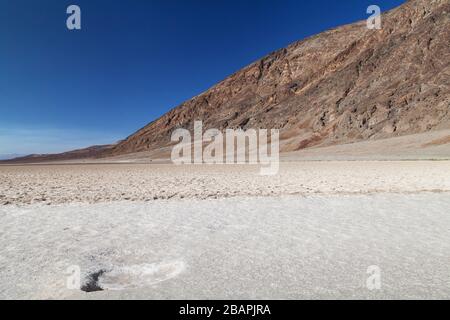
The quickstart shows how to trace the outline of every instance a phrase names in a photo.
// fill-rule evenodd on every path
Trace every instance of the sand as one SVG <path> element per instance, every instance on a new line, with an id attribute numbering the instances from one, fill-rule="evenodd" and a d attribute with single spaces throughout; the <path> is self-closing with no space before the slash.
<path id="1" fill-rule="evenodd" d="M 278 177 L 260 177 L 258 167 L 238 166 L 181 166 L 148 164 L 0 166 L 0 235 L 0 299 L 133 299 L 450 299 L 450 161 L 343 161 L 339 162 L 283 162 Z M 369 290 L 366 283 L 370 266 L 380 269 L 381 290 Z M 79 266 L 81 288 L 71 289 L 67 287 L 68 267 Z"/>
<path id="2" fill-rule="evenodd" d="M 282 155 L 282 159 L 288 159 L 309 161 L 314 160 L 357 160 L 361 161 L 380 160 L 388 160 L 392 161 L 399 160 L 450 160 L 450 130 L 441 130 L 429 132 L 377 140 L 369 140 L 347 144 L 334 145 L 325 147 L 321 147 L 309 148 L 295 152 L 286 153 Z"/>

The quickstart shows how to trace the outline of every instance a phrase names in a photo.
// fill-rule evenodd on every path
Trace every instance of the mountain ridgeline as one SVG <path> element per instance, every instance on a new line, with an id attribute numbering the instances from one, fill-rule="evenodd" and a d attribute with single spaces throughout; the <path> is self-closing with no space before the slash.
<path id="1" fill-rule="evenodd" d="M 294 151 L 309 147 L 348 143 L 362 140 L 377 139 L 450 128 L 450 0 L 412 0 L 382 15 L 382 30 L 369 30 L 364 21 L 334 29 L 296 43 L 275 52 L 241 70 L 202 94 L 184 103 L 148 125 L 107 151 L 111 155 L 139 152 L 166 146 L 170 143 L 171 132 L 178 128 L 192 129 L 194 121 L 202 120 L 206 128 L 254 128 L 281 129 L 282 151 Z"/>
<path id="2" fill-rule="evenodd" d="M 106 157 L 153 150 L 170 145 L 171 133 L 178 128 L 193 129 L 194 121 L 201 120 L 205 129 L 214 128 L 222 130 L 227 128 L 280 129 L 281 151 L 296 151 L 311 147 L 324 146 L 387 138 L 450 128 L 450 0 L 410 0 L 401 6 L 383 14 L 381 30 L 369 30 L 363 21 L 330 30 L 291 45 L 267 56 L 232 75 L 205 92 L 182 104 L 115 145 L 98 149 L 96 157 Z"/>

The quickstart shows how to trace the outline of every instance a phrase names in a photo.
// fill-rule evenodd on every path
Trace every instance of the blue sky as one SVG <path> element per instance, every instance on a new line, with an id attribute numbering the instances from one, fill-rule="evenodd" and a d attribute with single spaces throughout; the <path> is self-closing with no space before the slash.
<path id="1" fill-rule="evenodd" d="M 110 143 L 127 136 L 184 101 L 204 91 L 219 81 L 250 63 L 275 50 L 306 37 L 337 26 L 367 18 L 366 9 L 370 4 L 378 4 L 384 11 L 402 4 L 403 0 L 320 0 L 310 1 L 288 0 L 108 0 L 0 0 L 0 154 L 18 154 L 59 152 L 90 145 Z M 66 8 L 72 4 L 80 5 L 82 13 L 82 31 L 69 31 L 66 27 Z"/>

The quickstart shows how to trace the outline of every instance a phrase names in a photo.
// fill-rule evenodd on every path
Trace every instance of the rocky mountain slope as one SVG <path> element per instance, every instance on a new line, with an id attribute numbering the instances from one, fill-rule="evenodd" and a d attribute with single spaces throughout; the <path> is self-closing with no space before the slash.
<path id="1" fill-rule="evenodd" d="M 296 43 L 275 52 L 236 73 L 202 94 L 184 103 L 129 137 L 106 153 L 113 155 L 150 150 L 169 144 L 172 130 L 180 127 L 192 129 L 194 120 L 202 120 L 205 128 L 281 128 L 282 151 L 294 151 L 314 146 L 338 144 L 403 135 L 450 128 L 450 0 L 411 0 L 403 5 L 382 15 L 382 30 L 369 30 L 364 21 L 334 29 Z"/>
<path id="2" fill-rule="evenodd" d="M 209 128 L 247 128 L 281 129 L 281 151 L 296 151 L 311 147 L 343 144 L 359 141 L 374 140 L 450 128 L 450 0 L 411 0 L 397 8 L 382 15 L 382 30 L 369 30 L 364 21 L 337 28 L 296 43 L 269 55 L 234 74 L 202 94 L 187 101 L 117 144 L 96 150 L 90 149 L 72 154 L 64 154 L 63 158 L 79 157 L 85 154 L 96 157 L 108 157 L 158 149 L 169 145 L 171 134 L 177 128 L 193 129 L 193 121 L 203 120 L 205 130 Z M 33 161 L 53 159 L 48 157 L 34 157 Z"/>

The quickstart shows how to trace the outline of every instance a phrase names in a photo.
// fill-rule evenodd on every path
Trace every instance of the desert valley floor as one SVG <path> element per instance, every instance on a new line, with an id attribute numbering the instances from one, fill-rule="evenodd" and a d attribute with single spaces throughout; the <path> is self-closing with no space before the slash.
<path id="1" fill-rule="evenodd" d="M 163 299 L 236 298 L 246 299 L 313 298 L 450 298 L 450 161 L 355 161 L 305 162 L 282 162 L 278 176 L 259 176 L 257 166 L 183 166 L 148 164 L 120 164 L 0 166 L 0 298 L 77 299 L 118 298 Z M 96 288 L 90 292 L 67 288 L 68 271 L 74 266 L 81 271 L 81 285 Z M 381 290 L 369 290 L 366 285 L 372 265 L 380 269 Z"/>

